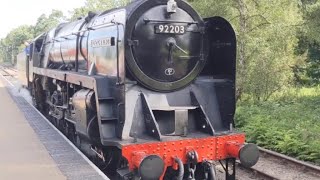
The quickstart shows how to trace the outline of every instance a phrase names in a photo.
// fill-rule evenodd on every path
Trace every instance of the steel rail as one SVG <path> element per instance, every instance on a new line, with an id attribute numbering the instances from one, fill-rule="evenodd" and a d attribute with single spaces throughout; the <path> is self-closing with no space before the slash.
<path id="1" fill-rule="evenodd" d="M 6 74 L 3 76 L 9 76 L 13 77 L 13 75 L 8 72 L 3 66 L 0 66 L 0 69 Z"/>
<path id="2" fill-rule="evenodd" d="M 279 153 L 266 149 L 259 147 L 260 154 L 261 153 L 263 153 L 267 155 L 272 156 L 279 159 L 285 160 L 294 164 L 302 167 L 310 171 L 312 171 L 318 174 L 320 174 L 320 167 L 306 162 L 302 161 L 296 159 Z"/>
<path id="3" fill-rule="evenodd" d="M 253 173 L 256 178 L 260 178 L 266 180 L 279 180 L 278 178 L 269 174 L 267 174 L 267 173 L 253 167 L 248 168 L 244 166 L 240 163 L 241 162 L 237 160 L 236 163 L 236 165 L 240 167 Z"/>
<path id="4" fill-rule="evenodd" d="M 316 175 L 320 175 L 320 167 L 303 161 L 298 160 L 294 158 L 278 153 L 264 148 L 258 147 L 261 154 L 265 155 L 259 158 L 265 158 L 272 157 L 279 160 L 286 161 L 294 165 L 310 172 Z M 259 169 L 254 167 L 254 166 L 250 168 L 245 167 L 237 160 L 236 162 L 238 166 L 253 173 L 255 176 L 260 177 L 263 179 L 266 179 L 279 180 L 279 178 L 269 174 Z"/>

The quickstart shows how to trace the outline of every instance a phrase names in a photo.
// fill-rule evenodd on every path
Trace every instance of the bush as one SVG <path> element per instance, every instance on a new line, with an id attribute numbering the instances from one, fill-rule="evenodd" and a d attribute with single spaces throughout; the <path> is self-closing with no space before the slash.
<path id="1" fill-rule="evenodd" d="M 269 101 L 261 102 L 243 101 L 239 102 L 236 114 L 236 126 L 247 134 L 247 141 L 255 143 L 260 146 L 303 160 L 314 162 L 320 165 L 320 87 L 314 88 L 288 89 L 286 91 L 278 92 L 271 97 Z"/>

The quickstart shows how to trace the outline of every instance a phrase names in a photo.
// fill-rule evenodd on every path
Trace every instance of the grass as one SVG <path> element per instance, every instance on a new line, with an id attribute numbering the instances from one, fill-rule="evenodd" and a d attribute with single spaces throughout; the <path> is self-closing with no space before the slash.
<path id="1" fill-rule="evenodd" d="M 239 102 L 238 105 L 236 115 L 236 121 L 237 127 L 246 132 L 248 141 L 255 143 L 262 147 L 276 151 L 303 160 L 313 162 L 320 165 L 320 86 L 313 88 L 297 88 L 288 90 L 274 94 L 269 101 L 261 102 L 253 102 L 248 100 Z"/>

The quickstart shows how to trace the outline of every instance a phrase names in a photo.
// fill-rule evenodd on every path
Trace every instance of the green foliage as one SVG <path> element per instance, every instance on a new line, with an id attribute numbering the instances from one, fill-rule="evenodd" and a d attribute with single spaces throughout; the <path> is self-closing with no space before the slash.
<path id="1" fill-rule="evenodd" d="M 25 41 L 30 39 L 34 36 L 32 34 L 33 30 L 33 27 L 31 26 L 23 25 L 14 29 L 7 35 L 5 39 L 2 39 L 0 45 L 0 51 L 1 59 L 12 62 L 15 60 L 16 54 L 24 48 L 22 45 Z"/>
<path id="2" fill-rule="evenodd" d="M 129 0 L 112 0 L 114 1 L 106 0 L 86 0 L 85 5 L 82 7 L 74 9 L 74 10 L 72 13 L 71 20 L 74 20 L 80 17 L 82 17 L 86 16 L 89 11 L 97 12 L 102 11 L 108 10 L 114 8 L 123 6 L 129 3 L 131 1 Z"/>
<path id="3" fill-rule="evenodd" d="M 239 69 L 238 74 L 239 80 L 242 86 L 237 88 L 243 89 L 243 92 L 251 94 L 256 100 L 267 100 L 272 94 L 278 90 L 289 86 L 292 79 L 292 71 L 290 67 L 297 61 L 293 50 L 297 43 L 296 32 L 295 25 L 300 23 L 301 19 L 296 3 L 296 1 L 289 0 L 285 1 L 271 0 L 273 1 L 248 1 L 244 19 L 245 27 L 242 33 L 241 30 L 241 24 L 236 25 L 239 33 L 238 39 L 244 38 L 244 43 L 237 46 L 244 46 L 244 52 L 239 51 L 239 55 L 243 54 L 243 63 L 246 65 L 242 65 L 239 57 L 238 64 Z"/>
<path id="4" fill-rule="evenodd" d="M 202 1 L 188 0 L 203 16 L 222 16 L 231 22 L 237 33 L 238 45 L 237 72 L 237 95 L 240 99 L 242 94 L 250 94 L 257 100 L 266 100 L 275 92 L 291 85 L 293 78 L 292 66 L 294 66 L 299 59 L 294 50 L 298 43 L 297 32 L 298 25 L 302 23 L 302 14 L 298 6 L 298 0 L 271 0 L 267 1 L 263 0 L 204 0 Z"/>
<path id="5" fill-rule="evenodd" d="M 320 24 L 320 0 L 303 0 L 301 6 L 302 12 L 303 10 L 305 21 L 305 25 L 307 26 L 304 26 L 306 34 L 308 39 L 315 41 L 319 43 L 320 41 L 319 32 L 320 34 L 320 28 L 319 30 Z"/>
<path id="6" fill-rule="evenodd" d="M 51 14 L 48 16 L 47 16 L 44 14 L 41 15 L 37 20 L 37 22 L 34 28 L 34 37 L 35 37 L 45 32 L 58 25 L 60 22 L 65 20 L 66 18 L 63 14 L 63 12 L 58 10 L 52 10 Z"/>
<path id="7" fill-rule="evenodd" d="M 42 33 L 43 33 L 56 26 L 62 21 L 66 19 L 65 18 L 62 12 L 57 10 L 52 10 L 51 14 L 48 17 L 44 14 L 39 17 L 35 26 L 23 25 L 16 28 L 10 31 L 6 38 L 0 40 L 0 58 L 4 61 L 14 62 L 16 58 L 16 55 L 25 48 L 25 47 L 24 43 L 31 40 Z"/>
<path id="8" fill-rule="evenodd" d="M 315 88 L 288 89 L 285 91 L 278 92 L 271 96 L 269 101 L 255 103 L 248 101 L 239 101 L 238 108 L 236 114 L 236 125 L 247 134 L 248 141 L 256 143 L 260 146 L 292 156 L 302 160 L 306 160 L 320 164 L 320 123 L 319 119 L 320 115 L 320 86 Z"/>
<path id="9" fill-rule="evenodd" d="M 304 22 L 303 26 L 301 26 L 300 30 L 299 41 L 299 45 L 296 49 L 296 53 L 301 56 L 306 56 L 304 63 L 300 63 L 294 67 L 296 79 L 299 84 L 306 85 L 316 85 L 320 83 L 320 39 L 319 35 L 320 31 L 320 0 L 302 0 L 300 6 L 301 11 L 304 16 Z"/>
<path id="10" fill-rule="evenodd" d="M 233 15 L 233 9 L 232 7 L 234 3 L 230 0 L 200 0 L 202 1 L 196 0 L 188 0 L 195 9 L 199 12 L 202 17 L 206 17 L 219 16 L 227 18 L 227 19 L 232 17 Z"/>

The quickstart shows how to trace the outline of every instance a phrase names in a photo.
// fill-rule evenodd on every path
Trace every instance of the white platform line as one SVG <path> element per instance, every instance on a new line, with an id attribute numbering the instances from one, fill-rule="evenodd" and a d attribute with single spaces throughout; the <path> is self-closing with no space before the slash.
<path id="1" fill-rule="evenodd" d="M 100 169 L 85 156 L 71 141 L 67 138 L 53 125 L 51 123 L 44 115 L 29 102 L 26 100 L 33 109 L 40 114 L 40 116 L 44 118 L 47 123 L 57 132 L 58 132 L 60 136 L 62 136 L 67 143 L 70 144 L 73 149 L 75 149 L 76 152 L 91 166 L 102 178 L 106 180 L 110 180 Z M 14 85 L 5 77 L 0 73 L 0 76 L 5 80 L 12 86 L 10 87 L 14 87 Z M 23 97 L 25 99 L 22 95 L 21 97 Z"/>

